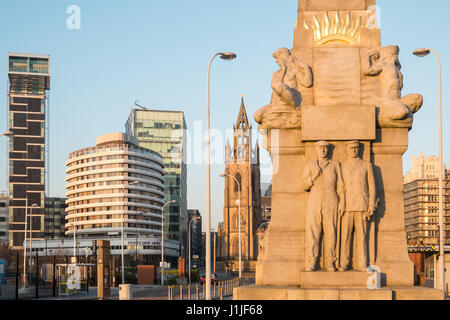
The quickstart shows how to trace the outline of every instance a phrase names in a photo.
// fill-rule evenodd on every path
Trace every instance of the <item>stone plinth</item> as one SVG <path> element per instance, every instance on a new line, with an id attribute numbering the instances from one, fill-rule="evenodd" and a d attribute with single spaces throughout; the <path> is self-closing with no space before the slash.
<path id="1" fill-rule="evenodd" d="M 387 287 L 375 290 L 359 288 L 350 289 L 338 288 L 302 288 L 291 286 L 280 287 L 272 286 L 250 286 L 248 287 L 235 288 L 233 294 L 234 300 L 348 300 L 438 300 L 442 300 L 442 294 L 441 290 L 418 287 Z"/>
<path id="2" fill-rule="evenodd" d="M 302 288 L 360 288 L 367 289 L 367 281 L 371 274 L 364 272 L 353 271 L 339 272 L 329 272 L 319 271 L 317 272 L 302 272 L 301 277 Z"/>

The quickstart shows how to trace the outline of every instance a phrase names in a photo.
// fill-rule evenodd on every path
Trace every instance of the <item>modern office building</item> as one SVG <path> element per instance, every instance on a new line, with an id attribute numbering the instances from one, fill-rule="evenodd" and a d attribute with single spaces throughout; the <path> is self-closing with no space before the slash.
<path id="1" fill-rule="evenodd" d="M 439 218 L 439 159 L 435 156 L 425 156 L 421 153 L 419 157 L 413 157 L 413 163 L 410 171 L 404 178 L 405 220 L 405 224 L 408 240 L 408 244 L 413 245 L 421 244 L 428 245 L 434 245 L 439 244 L 438 232 Z M 444 214 L 445 244 L 449 246 L 450 242 L 450 170 L 445 170 L 444 183 Z"/>
<path id="2" fill-rule="evenodd" d="M 191 228 L 191 249 L 192 261 L 196 261 L 201 259 L 202 249 L 201 244 L 202 246 L 202 218 L 199 209 L 189 209 L 188 214 L 189 222 L 196 218 L 196 221 L 194 221 L 190 224 Z"/>
<path id="3" fill-rule="evenodd" d="M 45 224 L 44 228 L 45 232 L 45 239 L 61 239 L 65 237 L 65 233 L 66 229 L 65 227 L 66 207 L 66 203 L 67 198 L 50 197 L 46 197 L 45 200 L 45 219 L 44 217 Z"/>
<path id="4" fill-rule="evenodd" d="M 9 209 L 8 211 L 9 203 L 9 198 L 2 194 L 0 196 L 0 244 L 8 243 L 9 242 L 8 229 L 9 231 L 8 225 L 8 221 Z"/>
<path id="5" fill-rule="evenodd" d="M 9 140 L 9 164 L 8 168 L 9 182 L 9 246 L 14 249 L 22 249 L 24 241 L 25 221 L 27 217 L 27 232 L 31 232 L 32 240 L 44 239 L 44 214 L 46 183 L 46 146 L 47 135 L 46 118 L 48 114 L 49 97 L 47 92 L 50 88 L 50 57 L 46 55 L 8 53 L 9 67 L 8 111 L 9 115 L 8 129 L 13 135 Z"/>
<path id="6" fill-rule="evenodd" d="M 165 174 L 164 181 L 166 202 L 174 200 L 177 202 L 169 205 L 165 218 L 167 222 L 165 232 L 171 240 L 179 241 L 181 256 L 186 257 L 188 252 L 188 237 L 187 233 L 188 229 L 187 196 L 187 168 L 185 159 L 186 157 L 186 125 L 184 113 L 180 111 L 169 111 L 142 109 L 133 109 L 126 124 L 126 133 L 135 137 L 138 141 L 140 146 L 158 152 L 162 157 L 165 167 Z"/>
<path id="7" fill-rule="evenodd" d="M 161 255 L 162 215 L 162 209 L 164 202 L 164 165 L 161 155 L 138 145 L 138 141 L 134 137 L 121 133 L 114 133 L 98 137 L 96 146 L 79 150 L 71 153 L 66 164 L 67 197 L 66 236 L 73 237 L 75 231 L 75 237 L 79 239 L 107 239 L 112 240 L 112 250 L 121 250 L 116 245 L 120 243 L 123 224 L 126 254 L 134 255 L 139 250 L 137 254 L 147 256 L 147 262 L 159 263 Z M 177 260 L 179 252 L 173 248 L 173 243 L 165 242 L 166 248 L 172 246 L 166 253 Z"/>

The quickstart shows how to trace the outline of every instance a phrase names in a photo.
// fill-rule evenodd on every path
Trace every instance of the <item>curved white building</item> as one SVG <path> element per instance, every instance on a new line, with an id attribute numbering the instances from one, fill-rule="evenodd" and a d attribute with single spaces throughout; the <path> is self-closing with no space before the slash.
<path id="1" fill-rule="evenodd" d="M 152 237 L 161 238 L 162 208 L 164 204 L 164 166 L 161 156 L 157 153 L 138 146 L 138 142 L 134 137 L 121 133 L 114 133 L 98 137 L 96 146 L 79 150 L 71 153 L 66 164 L 67 197 L 66 236 L 72 236 L 74 231 L 77 238 L 90 238 L 113 237 L 121 234 L 123 218 L 125 238 L 139 239 Z"/>

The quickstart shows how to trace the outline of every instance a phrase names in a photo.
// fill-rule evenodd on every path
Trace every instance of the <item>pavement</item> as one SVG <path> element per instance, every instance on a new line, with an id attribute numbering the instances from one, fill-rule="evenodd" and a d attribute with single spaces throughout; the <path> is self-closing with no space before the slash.
<path id="1" fill-rule="evenodd" d="M 75 295 L 69 296 L 65 296 L 53 297 L 51 288 L 45 293 L 50 296 L 45 298 L 43 293 L 40 293 L 41 297 L 37 299 L 35 298 L 35 287 L 31 286 L 24 290 L 20 287 L 19 294 L 19 300 L 25 300 L 97 300 L 97 287 L 89 287 L 89 292 L 79 292 Z M 134 300 L 168 300 L 169 294 L 169 286 L 153 285 L 131 285 L 131 293 Z M 200 299 L 203 295 L 203 288 L 201 284 L 192 283 L 190 288 L 185 283 L 182 287 L 178 285 L 173 286 L 172 293 L 174 300 L 180 300 L 180 292 L 182 288 L 183 300 L 196 300 L 198 295 Z M 0 296 L 0 300 L 15 300 L 15 285 L 2 286 L 3 291 Z M 111 297 L 105 300 L 119 300 L 119 288 L 111 288 L 110 296 Z M 222 281 L 231 279 L 236 277 L 225 274 L 217 273 L 218 280 Z M 216 293 L 217 297 L 219 294 L 218 286 L 211 285 L 212 296 Z M 232 296 L 223 297 L 224 300 L 231 300 Z M 191 299 L 188 298 L 190 292 Z"/>

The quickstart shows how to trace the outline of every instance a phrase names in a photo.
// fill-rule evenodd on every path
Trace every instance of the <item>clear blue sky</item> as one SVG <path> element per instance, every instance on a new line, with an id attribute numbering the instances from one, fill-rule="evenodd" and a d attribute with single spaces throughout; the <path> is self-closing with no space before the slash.
<path id="1" fill-rule="evenodd" d="M 270 76 L 277 68 L 271 53 L 281 47 L 291 47 L 297 12 L 297 0 L 230 0 L 226 1 L 208 0 L 135 0 L 125 1 L 89 0 L 15 0 L 0 2 L 0 93 L 0 132 L 6 129 L 6 114 L 7 52 L 21 52 L 51 55 L 50 192 L 51 196 L 63 196 L 65 192 L 65 162 L 69 153 L 78 149 L 94 145 L 96 136 L 112 132 L 122 131 L 134 100 L 151 108 L 184 111 L 189 130 L 197 120 L 205 123 L 206 87 L 206 70 L 210 57 L 217 51 L 235 51 L 239 58 L 232 62 L 216 61 L 213 68 L 212 127 L 224 131 L 231 128 L 236 119 L 240 103 L 240 95 L 244 95 L 249 116 L 253 121 L 253 112 L 270 101 Z M 404 157 L 404 172 L 409 170 L 412 156 L 422 152 L 426 155 L 437 154 L 437 65 L 434 57 L 419 59 L 410 54 L 414 49 L 420 47 L 432 47 L 441 54 L 444 76 L 444 157 L 449 160 L 449 126 L 447 66 L 450 61 L 450 45 L 448 41 L 448 15 L 450 2 L 443 0 L 426 1 L 412 0 L 379 0 L 383 45 L 400 45 L 405 85 L 403 93 L 422 93 L 425 98 L 425 105 L 415 118 L 414 127 L 410 134 L 410 146 Z M 188 206 L 205 212 L 205 167 L 202 163 L 188 166 Z M 212 167 L 212 227 L 217 229 L 217 223 L 222 220 L 223 196 L 223 181 L 217 176 L 224 170 L 221 164 Z M 81 30 L 70 30 L 65 26 L 69 15 L 65 12 L 69 5 L 78 5 L 81 10 Z M 6 189 L 5 164 L 6 142 L 2 140 L 0 163 L 0 192 Z M 262 158 L 267 160 L 267 152 L 262 149 Z M 270 176 L 264 175 L 262 181 L 270 181 Z"/>

